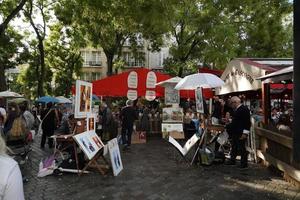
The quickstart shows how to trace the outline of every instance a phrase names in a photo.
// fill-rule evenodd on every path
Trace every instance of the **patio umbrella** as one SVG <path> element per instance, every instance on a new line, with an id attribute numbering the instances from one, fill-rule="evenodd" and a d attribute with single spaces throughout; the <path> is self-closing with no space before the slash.
<path id="1" fill-rule="evenodd" d="M 165 87 L 170 86 L 174 86 L 181 80 L 183 79 L 181 78 L 176 76 L 176 77 L 171 78 L 157 83 L 156 86 L 160 86 Z"/>
<path id="2" fill-rule="evenodd" d="M 211 88 L 220 87 L 225 84 L 224 81 L 215 75 L 208 73 L 198 73 L 190 75 L 189 75 L 185 77 L 181 80 L 178 83 L 175 87 L 175 89 L 180 90 L 190 90 L 195 89 L 199 87 L 206 88 Z"/>
<path id="3" fill-rule="evenodd" d="M 65 97 L 61 96 L 56 96 L 58 97 L 54 97 L 58 100 L 58 103 L 64 104 L 68 103 L 72 103 L 73 102 L 69 99 Z"/>
<path id="4" fill-rule="evenodd" d="M 23 97 L 23 96 L 15 92 L 9 91 L 8 90 L 6 91 L 0 92 L 0 97 Z"/>
<path id="5" fill-rule="evenodd" d="M 47 103 L 52 102 L 53 103 L 57 103 L 60 101 L 54 97 L 48 96 L 42 96 L 44 97 L 40 97 L 37 101 L 36 99 L 36 102 L 41 103 Z"/>

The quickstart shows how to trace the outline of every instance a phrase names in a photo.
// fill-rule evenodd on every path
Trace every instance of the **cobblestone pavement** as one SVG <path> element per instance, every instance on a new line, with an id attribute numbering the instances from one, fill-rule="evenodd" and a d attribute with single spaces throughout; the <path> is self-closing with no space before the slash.
<path id="1" fill-rule="evenodd" d="M 74 199 L 147 199 L 151 200 L 162 199 L 178 199 L 182 200 L 197 199 L 203 200 L 216 199 L 238 199 L 249 200 L 256 199 L 263 200 L 268 199 L 272 200 L 283 199 L 300 199 L 300 192 L 298 188 L 287 182 L 264 167 L 260 165 L 251 163 L 249 169 L 241 171 L 235 166 L 226 166 L 221 164 L 209 166 L 189 166 L 176 158 L 174 149 L 171 145 L 159 138 L 154 137 L 149 139 L 146 144 L 138 144 L 132 145 L 130 152 L 121 152 L 124 170 L 115 178 L 110 171 L 105 177 L 98 173 L 87 174 L 80 177 L 74 174 L 53 175 L 41 178 L 37 178 L 38 166 L 39 161 L 52 153 L 48 150 L 41 150 L 39 147 L 39 137 L 32 147 L 31 160 L 25 168 L 23 172 L 29 181 L 24 184 L 25 194 L 27 200 Z"/>

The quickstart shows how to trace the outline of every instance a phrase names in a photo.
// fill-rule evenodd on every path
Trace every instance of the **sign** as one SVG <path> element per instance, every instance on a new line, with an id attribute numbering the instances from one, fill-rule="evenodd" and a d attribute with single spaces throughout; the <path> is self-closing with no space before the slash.
<path id="1" fill-rule="evenodd" d="M 156 98 L 156 93 L 157 92 L 148 90 L 147 89 L 145 97 L 147 99 L 145 100 L 152 101 Z"/>
<path id="2" fill-rule="evenodd" d="M 179 99 L 180 101 L 179 95 L 179 91 L 174 89 L 174 87 L 167 86 L 166 88 L 165 86 L 165 104 L 168 105 L 175 104 L 179 104 Z"/>
<path id="3" fill-rule="evenodd" d="M 96 131 L 87 131 L 82 133 L 74 135 L 73 137 L 81 149 L 90 161 L 93 157 L 94 157 L 101 148 L 103 148 L 104 144 L 95 132 Z"/>
<path id="4" fill-rule="evenodd" d="M 156 74 L 152 71 L 151 71 L 147 73 L 146 86 L 146 88 L 152 88 L 150 89 L 154 88 L 153 89 L 156 87 L 157 79 Z"/>
<path id="5" fill-rule="evenodd" d="M 204 113 L 204 107 L 203 102 L 202 89 L 203 88 L 199 87 L 197 89 L 196 87 L 195 93 L 196 107 L 196 111 L 200 113 Z"/>
<path id="6" fill-rule="evenodd" d="M 113 170 L 114 177 L 115 176 L 117 176 L 123 169 L 123 167 L 120 152 L 118 144 L 117 138 L 111 139 L 113 140 L 108 141 L 108 148 L 111 162 Z"/>
<path id="7" fill-rule="evenodd" d="M 92 83 L 86 82 L 85 81 L 77 80 L 76 83 L 76 88 L 75 107 L 75 118 L 85 118 L 87 114 L 92 112 Z"/>
<path id="8" fill-rule="evenodd" d="M 128 76 L 127 83 L 128 84 L 128 88 L 132 88 L 136 89 L 138 85 L 138 76 L 137 72 L 133 71 L 131 71 Z"/>
<path id="9" fill-rule="evenodd" d="M 133 100 L 133 101 L 137 99 L 137 91 L 135 90 L 128 90 L 127 93 L 127 97 L 129 100 Z"/>

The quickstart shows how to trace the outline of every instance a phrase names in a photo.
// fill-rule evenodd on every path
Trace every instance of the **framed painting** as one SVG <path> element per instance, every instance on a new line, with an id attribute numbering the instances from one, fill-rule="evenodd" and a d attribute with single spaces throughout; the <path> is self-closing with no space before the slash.
<path id="1" fill-rule="evenodd" d="M 84 118 L 88 115 L 87 114 L 92 112 L 92 83 L 87 82 L 79 80 L 77 80 L 76 83 L 76 88 L 75 107 L 75 118 Z"/>

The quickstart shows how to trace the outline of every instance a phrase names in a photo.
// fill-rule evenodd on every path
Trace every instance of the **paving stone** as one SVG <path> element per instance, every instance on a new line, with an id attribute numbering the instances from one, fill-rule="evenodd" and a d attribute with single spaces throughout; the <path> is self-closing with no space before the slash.
<path id="1" fill-rule="evenodd" d="M 33 144 L 30 165 L 26 165 L 23 171 L 29 179 L 28 183 L 24 184 L 24 188 L 26 199 L 32 200 L 39 199 L 75 199 L 73 200 L 82 199 L 132 199 L 136 200 L 143 199 L 155 200 L 174 199 L 186 200 L 193 199 L 201 199 L 205 200 L 214 199 L 218 200 L 237 199 L 246 199 L 244 200 L 257 199 L 264 200 L 289 199 L 300 200 L 300 193 L 299 189 L 271 172 L 266 168 L 258 164 L 250 163 L 250 168 L 246 171 L 241 171 L 235 166 L 230 167 L 221 164 L 209 166 L 189 166 L 184 161 L 178 162 L 174 159 L 174 148 L 160 138 L 150 137 L 146 144 L 140 144 L 132 145 L 131 152 L 121 152 L 121 156 L 124 168 L 124 170 L 115 178 L 110 171 L 109 175 L 103 176 L 98 173 L 86 174 L 80 177 L 76 174 L 64 174 L 61 176 L 49 176 L 41 178 L 37 178 L 38 167 L 40 160 L 52 154 L 51 150 L 41 150 L 39 147 L 39 136 Z"/>

